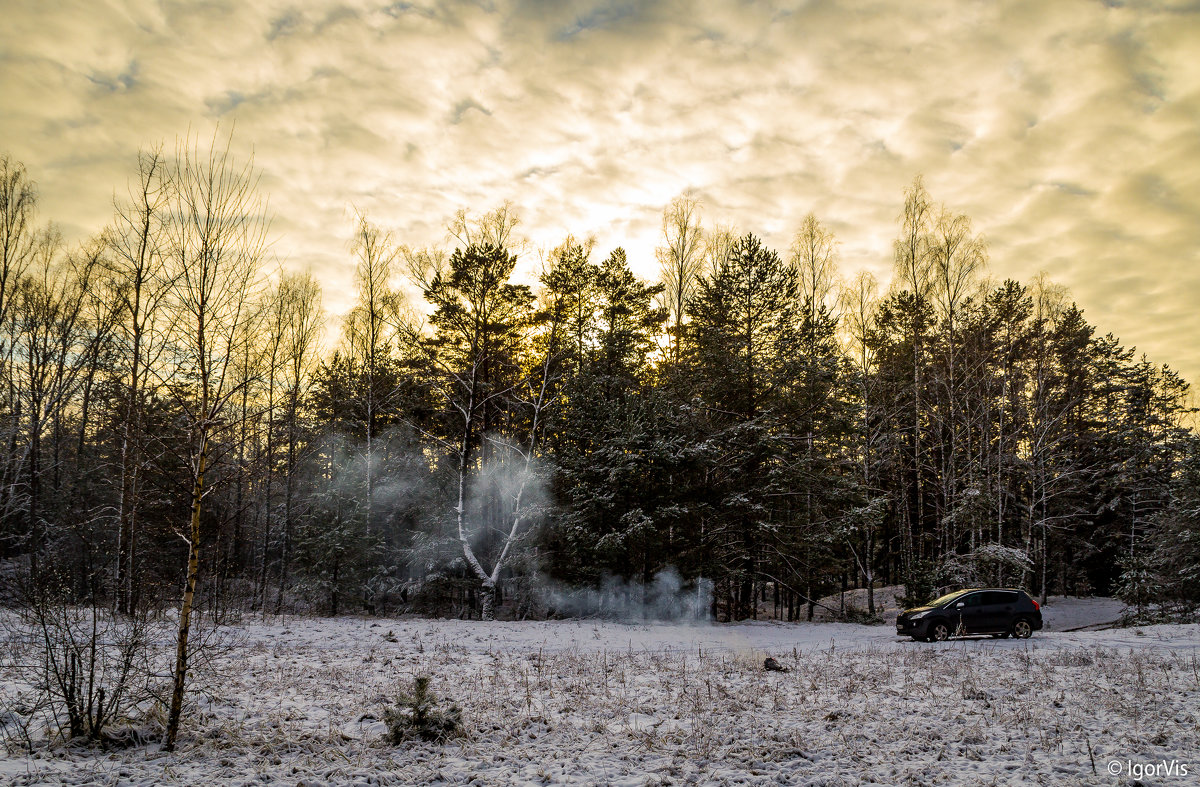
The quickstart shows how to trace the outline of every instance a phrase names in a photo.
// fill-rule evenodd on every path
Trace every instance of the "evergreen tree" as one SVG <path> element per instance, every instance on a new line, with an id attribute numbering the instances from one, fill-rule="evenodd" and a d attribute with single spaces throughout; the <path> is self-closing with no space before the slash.
<path id="1" fill-rule="evenodd" d="M 690 307 L 693 372 L 707 440 L 708 482 L 718 497 L 707 526 L 714 548 L 710 558 L 731 617 L 757 617 L 757 591 L 763 578 L 763 552 L 768 533 L 779 528 L 786 513 L 778 504 L 780 475 L 776 467 L 790 455 L 786 417 L 786 396 L 791 388 L 794 359 L 803 352 L 800 333 L 800 283 L 795 269 L 751 234 L 736 241 L 729 253 L 709 275 L 700 279 L 696 296 Z"/>

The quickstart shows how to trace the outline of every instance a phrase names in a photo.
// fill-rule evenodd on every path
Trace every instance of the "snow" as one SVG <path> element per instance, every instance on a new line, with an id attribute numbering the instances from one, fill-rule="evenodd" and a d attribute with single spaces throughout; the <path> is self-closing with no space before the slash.
<path id="1" fill-rule="evenodd" d="M 396 784 L 942 784 L 1109 783 L 1108 761 L 1200 760 L 1200 625 L 1065 631 L 1114 619 L 1121 606 L 1112 600 L 1052 598 L 1045 608 L 1047 629 L 1028 640 L 971 638 L 941 643 L 916 643 L 896 636 L 890 625 L 746 623 L 720 626 L 586 621 L 506 622 L 361 618 L 248 620 L 196 676 L 178 751 L 164 754 L 156 743 L 112 751 L 64 745 L 0 754 L 0 784 L 72 784 L 387 785 Z M 382 710 L 419 675 L 430 675 L 433 693 L 462 707 L 468 735 L 451 743 L 386 744 Z M 764 656 L 773 655 L 788 672 L 763 671 Z"/>
<path id="2" fill-rule="evenodd" d="M 1074 598 L 1058 596 L 1050 596 L 1042 608 L 1044 624 L 1047 630 L 1062 631 L 1087 627 L 1098 628 L 1117 624 L 1126 606 L 1117 599 L 1101 597 L 1089 598 Z"/>
<path id="3" fill-rule="evenodd" d="M 854 611 L 865 616 L 870 606 L 867 589 L 859 588 L 821 598 L 814 610 L 814 621 L 828 621 L 836 619 L 837 614 L 844 608 L 847 612 Z M 904 585 L 889 585 L 875 588 L 873 594 L 875 611 L 880 620 L 893 625 L 902 607 L 899 601 L 905 594 Z"/>

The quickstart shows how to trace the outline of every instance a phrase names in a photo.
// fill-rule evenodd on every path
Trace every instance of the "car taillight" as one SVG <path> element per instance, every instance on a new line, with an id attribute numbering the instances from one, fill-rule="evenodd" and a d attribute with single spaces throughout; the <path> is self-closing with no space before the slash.
<path id="1" fill-rule="evenodd" d="M 1036 599 L 1031 599 L 1032 602 L 1036 611 L 1040 611 L 1040 605 Z"/>

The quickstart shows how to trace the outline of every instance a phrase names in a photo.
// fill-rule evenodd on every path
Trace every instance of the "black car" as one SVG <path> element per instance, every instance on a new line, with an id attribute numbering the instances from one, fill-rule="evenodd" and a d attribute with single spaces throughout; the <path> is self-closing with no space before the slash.
<path id="1" fill-rule="evenodd" d="M 898 634 L 925 641 L 940 641 L 952 636 L 968 634 L 988 634 L 997 637 L 1029 638 L 1033 631 L 1042 629 L 1043 622 L 1039 604 L 1022 590 L 1007 588 L 978 588 L 957 591 L 943 596 L 925 606 L 906 610 L 897 617 L 896 628 Z"/>

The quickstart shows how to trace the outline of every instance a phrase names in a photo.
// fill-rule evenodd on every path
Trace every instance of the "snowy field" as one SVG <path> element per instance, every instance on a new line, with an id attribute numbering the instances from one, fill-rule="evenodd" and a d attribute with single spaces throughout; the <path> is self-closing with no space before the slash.
<path id="1" fill-rule="evenodd" d="M 1105 599 L 1055 600 L 1045 609 L 1048 628 L 1027 641 L 974 638 L 930 645 L 897 638 L 890 626 L 760 623 L 702 626 L 574 621 L 511 623 L 366 618 L 245 620 L 232 641 L 194 678 L 190 712 L 176 753 L 163 753 L 156 742 L 110 751 L 67 746 L 0 753 L 0 784 L 140 785 L 645 784 L 1129 784 L 1128 767 L 1175 763 L 1174 774 L 1142 778 L 1144 784 L 1195 784 L 1200 770 L 1200 625 L 1066 631 L 1116 619 L 1121 605 Z M 385 742 L 384 708 L 419 675 L 429 675 L 435 694 L 462 707 L 467 735 L 448 744 Z M 763 671 L 764 657 L 773 656 L 788 672 Z M 0 674 L 8 698 L 18 687 Z"/>

